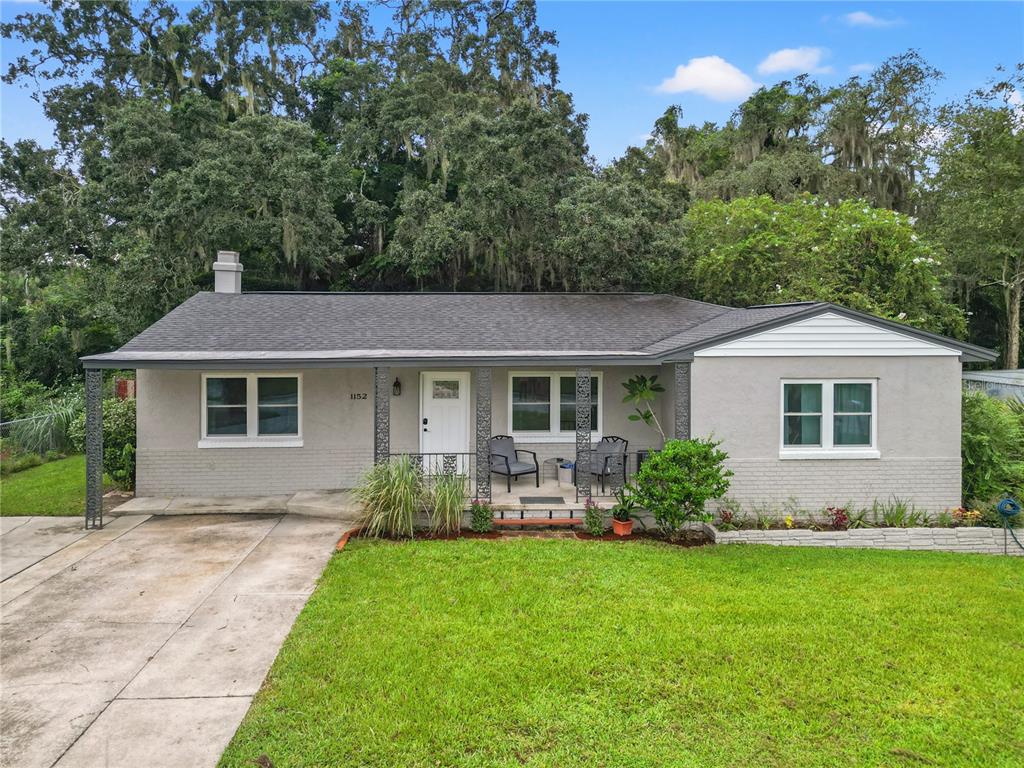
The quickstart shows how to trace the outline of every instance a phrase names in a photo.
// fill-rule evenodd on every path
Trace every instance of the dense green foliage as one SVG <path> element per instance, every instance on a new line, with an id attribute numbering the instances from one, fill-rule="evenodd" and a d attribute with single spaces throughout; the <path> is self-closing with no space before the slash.
<path id="1" fill-rule="evenodd" d="M 1024 408 L 1013 408 L 1008 402 L 990 397 L 983 393 L 964 391 L 962 407 L 962 494 L 965 505 L 978 504 L 987 508 L 1004 496 L 1009 495 L 1024 501 Z"/>
<path id="2" fill-rule="evenodd" d="M 17 379 L 59 384 L 77 376 L 77 356 L 115 347 L 211 281 L 210 265 L 218 248 L 243 252 L 246 289 L 664 290 L 729 304 L 825 298 L 1003 348 L 1008 367 L 1016 365 L 1013 329 L 1020 324 L 1021 116 L 1007 98 L 1020 84 L 1019 73 L 940 111 L 932 104 L 932 85 L 940 75 L 912 51 L 893 57 L 869 76 L 827 89 L 805 76 L 759 89 L 722 125 L 688 126 L 675 106 L 657 120 L 646 146 L 629 148 L 610 167 L 596 168 L 586 152 L 586 119 L 558 85 L 554 35 L 538 27 L 530 0 L 422 0 L 394 5 L 390 23 L 374 31 L 366 7 L 354 4 L 216 1 L 182 5 L 163 0 L 99 3 L 48 0 L 43 11 L 28 9 L 0 28 L 3 36 L 30 41 L 36 52 L 14 61 L 3 77 L 35 90 L 56 130 L 58 145 L 52 151 L 30 142 L 0 143 L 2 366 Z"/>
<path id="3" fill-rule="evenodd" d="M 829 301 L 938 332 L 958 336 L 963 330 L 962 315 L 941 293 L 942 264 L 935 251 L 918 236 L 905 214 L 871 207 L 860 201 L 845 201 L 835 205 L 807 195 L 782 204 L 764 196 L 726 202 L 719 200 L 695 203 L 687 218 L 689 263 L 693 273 L 690 282 L 701 297 L 709 301 L 747 305 L 803 300 Z"/>
<path id="4" fill-rule="evenodd" d="M 273 766 L 560 766 L 660 766 L 830 768 L 837 766 L 1019 766 L 1024 760 L 1020 715 L 1024 668 L 1012 662 L 1024 621 L 1024 571 L 1018 558 L 941 553 L 745 546 L 682 548 L 664 544 L 522 539 L 499 541 L 352 542 L 331 560 L 220 763 L 223 768 Z"/>
<path id="5" fill-rule="evenodd" d="M 723 467 L 727 455 L 718 448 L 719 443 L 709 439 L 668 440 L 662 449 L 651 454 L 643 463 L 633 479 L 634 497 L 639 505 L 651 513 L 659 527 L 669 535 L 675 535 L 685 523 L 700 520 L 710 520 L 711 516 L 705 510 L 706 502 L 726 495 L 733 472 Z"/>
<path id="6" fill-rule="evenodd" d="M 119 487 L 128 490 L 134 489 L 135 483 L 136 451 L 136 401 L 132 399 L 109 398 L 103 401 L 103 462 L 105 470 Z M 79 452 L 84 452 L 86 447 L 85 414 L 83 410 L 68 427 L 68 438 L 73 448 Z"/>

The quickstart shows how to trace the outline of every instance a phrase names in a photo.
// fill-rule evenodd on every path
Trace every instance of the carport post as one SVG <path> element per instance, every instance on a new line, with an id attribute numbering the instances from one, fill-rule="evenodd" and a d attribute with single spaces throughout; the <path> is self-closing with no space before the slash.
<path id="1" fill-rule="evenodd" d="M 101 369 L 93 368 L 85 368 L 85 389 L 86 429 L 85 441 L 86 457 L 86 481 L 85 528 L 102 528 L 103 462 L 102 403 L 102 392 L 103 374 Z"/>

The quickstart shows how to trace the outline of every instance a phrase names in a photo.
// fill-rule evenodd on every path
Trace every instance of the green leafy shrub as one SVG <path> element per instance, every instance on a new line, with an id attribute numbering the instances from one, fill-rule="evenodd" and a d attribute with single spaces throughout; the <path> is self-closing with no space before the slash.
<path id="1" fill-rule="evenodd" d="M 470 515 L 471 519 L 470 524 L 470 529 L 477 533 L 487 533 L 493 529 L 493 510 L 488 502 L 478 499 L 474 499 L 471 504 Z"/>
<path id="2" fill-rule="evenodd" d="M 442 534 L 457 533 L 461 530 L 462 517 L 467 497 L 464 477 L 456 474 L 446 474 L 438 477 L 434 484 L 431 502 L 430 517 L 432 531 Z"/>
<path id="3" fill-rule="evenodd" d="M 136 458 L 136 401 L 132 399 L 123 399 L 111 398 L 103 401 L 103 458 L 104 470 L 120 488 L 130 490 L 135 488 Z M 77 452 L 85 452 L 86 435 L 85 416 L 84 411 L 77 414 L 67 429 L 68 443 Z"/>
<path id="4" fill-rule="evenodd" d="M 423 509 L 426 496 L 422 473 L 412 462 L 409 456 L 400 456 L 376 464 L 369 470 L 355 491 L 357 499 L 364 505 L 364 511 L 361 526 L 367 535 L 378 537 L 385 535 L 400 537 L 412 537 L 416 514 Z"/>
<path id="5" fill-rule="evenodd" d="M 964 505 L 991 502 L 1004 495 L 1024 496 L 1024 417 L 1019 416 L 1010 404 L 975 391 L 964 391 L 962 407 L 962 492 Z"/>
<path id="6" fill-rule="evenodd" d="M 710 520 L 711 516 L 704 509 L 706 501 L 724 496 L 730 486 L 729 479 L 733 473 L 723 466 L 728 454 L 718 448 L 720 443 L 708 439 L 668 440 L 663 449 L 649 456 L 642 465 L 634 480 L 636 502 L 651 513 L 661 529 L 671 536 L 675 536 L 683 524 L 695 520 Z"/>
<path id="7" fill-rule="evenodd" d="M 594 536 L 603 536 L 605 529 L 603 512 L 592 498 L 588 497 L 585 502 L 584 525 L 588 533 Z"/>

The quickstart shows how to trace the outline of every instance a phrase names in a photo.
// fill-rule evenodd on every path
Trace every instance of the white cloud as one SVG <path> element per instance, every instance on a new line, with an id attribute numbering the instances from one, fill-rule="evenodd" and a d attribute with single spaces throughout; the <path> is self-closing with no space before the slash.
<path id="1" fill-rule="evenodd" d="M 874 70 L 875 65 L 870 63 L 857 63 L 859 64 L 854 64 L 849 67 L 849 71 L 853 74 L 863 74 L 868 73 Z"/>
<path id="2" fill-rule="evenodd" d="M 1012 106 L 1019 106 L 1024 105 L 1024 97 L 1019 90 L 1015 89 L 1006 94 L 1006 102 Z"/>
<path id="3" fill-rule="evenodd" d="M 853 26 L 879 28 L 883 28 L 895 26 L 901 24 L 903 20 L 896 18 L 890 19 L 879 17 L 863 11 L 856 11 L 846 14 L 842 18 L 848 25 Z"/>
<path id="4" fill-rule="evenodd" d="M 827 73 L 833 70 L 828 66 L 821 66 L 821 61 L 828 53 L 827 49 L 816 47 L 783 48 L 770 54 L 758 65 L 758 72 L 763 75 L 784 72 L 819 73 Z"/>
<path id="5" fill-rule="evenodd" d="M 688 63 L 677 67 L 673 76 L 663 81 L 656 90 L 663 93 L 693 92 L 718 101 L 740 101 L 756 90 L 759 84 L 742 71 L 719 56 L 704 56 L 690 59 Z"/>

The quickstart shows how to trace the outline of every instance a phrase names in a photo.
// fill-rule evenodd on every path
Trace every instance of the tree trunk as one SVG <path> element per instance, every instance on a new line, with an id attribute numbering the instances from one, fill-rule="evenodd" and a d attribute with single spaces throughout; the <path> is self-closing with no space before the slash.
<path id="1" fill-rule="evenodd" d="M 1007 303 L 1007 345 L 1005 357 L 1005 366 L 1010 369 L 1017 369 L 1020 365 L 1021 308 L 1024 291 L 1024 279 L 1018 277 L 1008 287 L 1006 291 Z"/>

